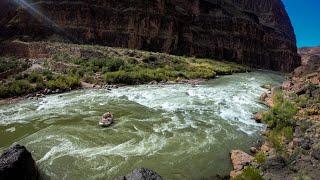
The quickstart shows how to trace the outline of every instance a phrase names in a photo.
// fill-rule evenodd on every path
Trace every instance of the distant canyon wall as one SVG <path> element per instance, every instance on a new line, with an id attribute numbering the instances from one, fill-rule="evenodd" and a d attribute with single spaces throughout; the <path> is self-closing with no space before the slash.
<path id="1" fill-rule="evenodd" d="M 32 6 L 21 5 L 17 6 L 13 1 L 4 0 L 0 7 L 0 39 L 4 40 L 20 38 L 26 40 L 67 40 L 74 43 L 97 44 L 116 47 L 124 47 L 169 53 L 171 54 L 212 58 L 231 61 L 259 68 L 288 72 L 300 65 L 300 58 L 297 52 L 295 35 L 289 18 L 281 1 L 277 0 L 94 0 L 24 0 Z"/>

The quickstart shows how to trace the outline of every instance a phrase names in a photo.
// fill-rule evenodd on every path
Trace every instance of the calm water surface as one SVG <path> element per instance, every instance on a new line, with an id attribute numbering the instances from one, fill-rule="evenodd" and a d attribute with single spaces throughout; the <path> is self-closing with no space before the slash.
<path id="1" fill-rule="evenodd" d="M 52 179 L 80 180 L 85 179 L 113 179 L 119 175 L 123 175 L 138 167 L 147 167 L 156 171 L 166 179 L 199 179 L 203 177 L 218 174 L 227 175 L 231 169 L 228 152 L 235 148 L 246 150 L 259 139 L 259 131 L 264 128 L 262 124 L 257 124 L 251 119 L 252 113 L 264 108 L 258 101 L 259 96 L 264 90 L 260 86 L 267 83 L 278 84 L 283 80 L 282 76 L 269 72 L 252 72 L 221 77 L 204 83 L 196 87 L 185 84 L 158 86 L 159 85 L 145 85 L 120 88 L 109 92 L 105 90 L 83 90 L 57 95 L 52 95 L 36 100 L 28 100 L 11 105 L 0 106 L 0 151 L 2 151 L 13 143 L 17 142 L 26 146 L 32 153 L 43 174 Z M 102 114 L 110 110 L 116 118 L 116 124 L 110 128 L 99 128 L 97 124 Z"/>

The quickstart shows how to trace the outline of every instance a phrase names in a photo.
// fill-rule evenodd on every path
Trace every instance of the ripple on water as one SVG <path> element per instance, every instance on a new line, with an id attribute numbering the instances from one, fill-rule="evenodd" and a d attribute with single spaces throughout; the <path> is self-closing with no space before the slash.
<path id="1" fill-rule="evenodd" d="M 227 174 L 231 167 L 229 162 L 225 159 L 232 148 L 246 148 L 257 139 L 257 133 L 263 126 L 254 122 L 251 118 L 253 112 L 266 108 L 257 102 L 259 95 L 264 91 L 260 86 L 267 83 L 278 83 L 282 80 L 281 76 L 272 73 L 262 72 L 255 72 L 221 77 L 215 80 L 206 82 L 196 87 L 184 84 L 158 86 L 154 85 L 133 86 L 116 89 L 110 92 L 103 90 L 83 90 L 57 95 L 48 96 L 35 101 L 26 101 L 6 106 L 0 106 L 0 135 L 8 140 L 4 144 L 10 144 L 17 140 L 28 147 L 32 152 L 42 170 L 53 179 L 112 179 L 122 174 L 126 174 L 133 169 L 142 166 L 148 167 L 157 171 L 167 179 L 197 179 L 217 173 Z M 97 126 L 97 122 L 102 114 L 107 111 L 112 111 L 117 119 L 115 125 L 108 129 L 104 129 Z"/>

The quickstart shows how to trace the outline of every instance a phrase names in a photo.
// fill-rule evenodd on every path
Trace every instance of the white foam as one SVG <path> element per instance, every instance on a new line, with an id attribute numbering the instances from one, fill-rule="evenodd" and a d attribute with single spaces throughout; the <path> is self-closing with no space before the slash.
<path id="1" fill-rule="evenodd" d="M 16 128 L 14 127 L 12 127 L 5 130 L 7 132 L 15 132 L 16 130 Z"/>
<path id="2" fill-rule="evenodd" d="M 264 108 L 260 104 L 256 102 L 259 96 L 264 90 L 259 85 L 272 81 L 263 75 L 255 74 L 256 78 L 249 75 L 237 75 L 226 77 L 222 77 L 219 83 L 206 84 L 195 87 L 186 84 L 166 85 L 161 86 L 155 85 L 148 86 L 144 85 L 138 86 L 126 87 L 113 90 L 109 93 L 103 90 L 91 90 L 79 91 L 58 95 L 48 96 L 37 101 L 27 101 L 12 105 L 0 107 L 0 125 L 6 125 L 14 123 L 26 123 L 36 119 L 48 120 L 60 116 L 89 115 L 87 114 L 96 115 L 95 107 L 107 105 L 110 100 L 116 100 L 131 101 L 152 109 L 164 111 L 166 116 L 173 121 L 166 123 L 156 131 L 170 130 L 171 127 L 177 129 L 189 127 L 198 128 L 195 122 L 195 118 L 200 118 L 206 112 L 208 116 L 218 116 L 235 125 L 244 132 L 250 134 L 262 127 L 250 119 L 254 110 Z M 191 112 L 198 114 L 198 117 L 191 116 Z M 182 114 L 177 120 L 176 113 Z"/>
<path id="3" fill-rule="evenodd" d="M 215 151 L 224 151 L 218 148 L 225 147 L 225 143 L 236 141 L 246 134 L 250 135 L 264 127 L 251 119 L 252 113 L 264 107 L 256 102 L 263 90 L 259 85 L 267 83 L 271 80 L 266 76 L 240 74 L 232 76 L 225 76 L 220 79 L 194 87 L 184 84 L 159 86 L 155 85 L 149 86 L 144 85 L 131 87 L 125 87 L 113 90 L 109 93 L 104 90 L 90 90 L 76 91 L 60 95 L 48 96 L 37 101 L 29 101 L 7 106 L 0 106 L 0 125 L 18 123 L 29 123 L 37 128 L 45 126 L 42 130 L 23 138 L 21 144 L 25 144 L 30 150 L 36 150 L 34 154 L 40 165 L 44 165 L 45 172 L 55 179 L 71 179 L 76 176 L 69 171 L 61 172 L 60 165 L 65 164 L 81 169 L 90 168 L 87 172 L 91 172 L 89 179 L 104 179 L 106 174 L 117 175 L 120 169 L 128 168 L 128 164 L 140 165 L 140 160 L 147 163 L 154 158 L 163 158 L 164 162 L 173 157 L 184 158 L 188 155 L 196 157 L 202 153 L 211 153 Z M 106 129 L 98 128 L 95 123 L 100 117 L 103 110 L 111 106 L 121 114 L 114 126 Z M 58 121 L 65 121 L 62 123 L 55 123 Z M 73 119 L 69 124 L 68 119 Z"/>

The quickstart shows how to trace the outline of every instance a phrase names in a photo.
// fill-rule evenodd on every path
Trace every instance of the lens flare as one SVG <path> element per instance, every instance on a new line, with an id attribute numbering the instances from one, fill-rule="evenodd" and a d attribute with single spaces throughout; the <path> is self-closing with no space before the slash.
<path id="1" fill-rule="evenodd" d="M 62 28 L 52 20 L 39 10 L 31 3 L 29 1 L 23 0 L 14 0 L 14 3 L 19 6 L 23 7 L 29 13 L 33 16 L 37 18 L 40 18 L 46 26 L 52 29 L 56 33 L 61 35 L 65 38 L 67 38 L 75 42 L 78 42 L 77 39 L 68 33 Z"/>
<path id="2" fill-rule="evenodd" d="M 37 18 L 41 17 L 40 18 L 45 21 L 44 22 L 54 27 L 55 28 L 61 29 L 57 24 L 41 12 L 38 10 L 28 2 L 24 0 L 14 0 L 15 3 L 23 7 L 32 15 L 37 17 Z"/>

